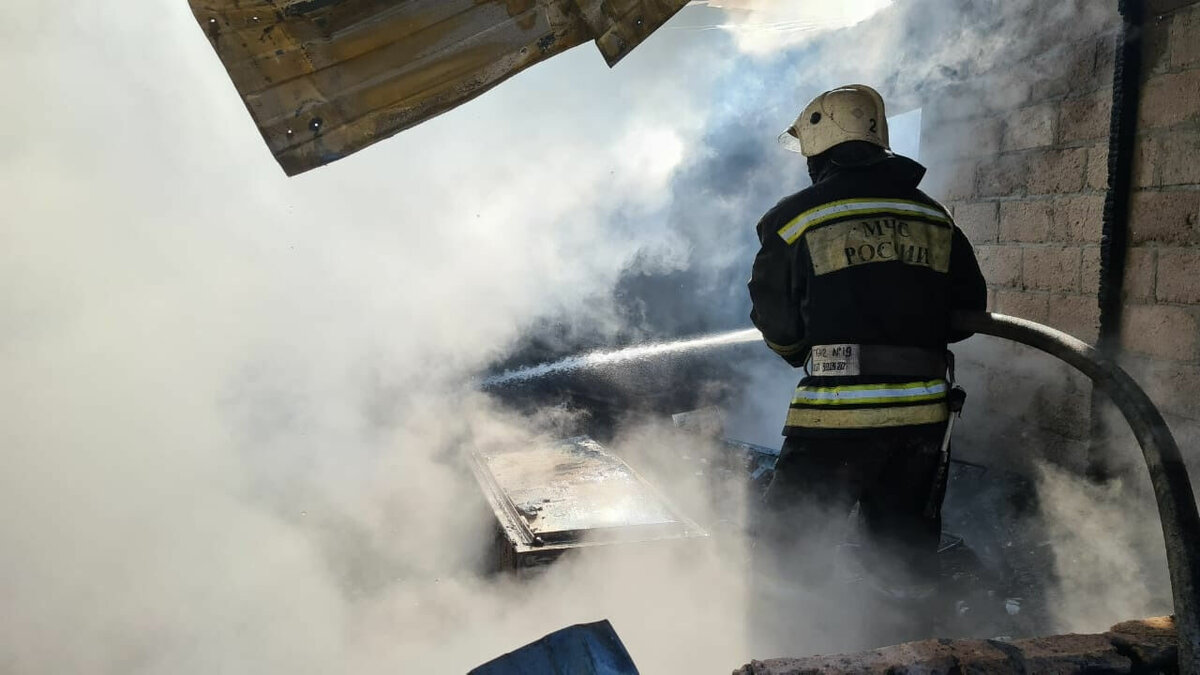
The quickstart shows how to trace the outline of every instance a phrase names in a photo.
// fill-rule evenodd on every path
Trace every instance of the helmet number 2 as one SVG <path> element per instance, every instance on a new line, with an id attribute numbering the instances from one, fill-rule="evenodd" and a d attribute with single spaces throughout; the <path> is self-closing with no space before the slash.
<path id="1" fill-rule="evenodd" d="M 870 125 L 868 130 L 872 133 L 877 133 L 877 121 L 874 117 L 869 120 Z"/>

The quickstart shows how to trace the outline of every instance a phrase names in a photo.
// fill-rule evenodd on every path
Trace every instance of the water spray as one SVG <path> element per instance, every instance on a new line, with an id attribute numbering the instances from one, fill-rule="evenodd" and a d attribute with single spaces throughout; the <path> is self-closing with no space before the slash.
<path id="1" fill-rule="evenodd" d="M 612 365 L 645 360 L 665 355 L 705 350 L 717 347 L 747 343 L 761 340 L 761 334 L 756 328 L 750 328 L 711 334 L 699 337 L 667 342 L 637 345 L 617 350 L 605 350 L 567 357 L 557 361 L 511 370 L 485 378 L 480 384 L 484 389 L 519 382 L 525 382 L 549 375 L 583 369 L 591 369 Z"/>

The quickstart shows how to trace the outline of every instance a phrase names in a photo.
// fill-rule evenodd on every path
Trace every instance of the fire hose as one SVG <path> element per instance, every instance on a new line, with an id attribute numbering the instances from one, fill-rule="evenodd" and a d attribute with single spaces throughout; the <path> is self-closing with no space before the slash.
<path id="1" fill-rule="evenodd" d="M 1177 444 L 1161 414 L 1141 387 L 1116 363 L 1091 346 L 1067 334 L 1031 321 L 987 312 L 956 313 L 951 322 L 954 329 L 1008 339 L 1034 348 L 1060 359 L 1089 377 L 1097 388 L 1109 397 L 1128 422 L 1140 446 L 1148 469 L 1160 516 L 1171 583 L 1178 644 L 1179 672 L 1190 675 L 1200 675 L 1200 522 L 1200 515 L 1184 461 Z"/>

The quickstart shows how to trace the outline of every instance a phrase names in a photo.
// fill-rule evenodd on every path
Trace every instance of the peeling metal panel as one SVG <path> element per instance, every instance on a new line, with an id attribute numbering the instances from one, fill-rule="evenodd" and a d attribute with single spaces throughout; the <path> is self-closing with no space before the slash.
<path id="1" fill-rule="evenodd" d="M 486 454 L 476 452 L 473 457 L 473 469 L 509 545 L 512 559 L 505 566 L 521 567 L 541 563 L 570 548 L 603 544 L 630 543 L 706 536 L 700 527 L 670 506 L 662 495 L 624 462 L 587 437 L 577 437 L 549 444 Z"/>
<path id="2" fill-rule="evenodd" d="M 271 151 L 289 176 L 327 164 L 466 102 L 527 67 L 592 39 L 611 67 L 684 6 L 688 0 L 189 0 L 192 10 L 226 68 Z"/>

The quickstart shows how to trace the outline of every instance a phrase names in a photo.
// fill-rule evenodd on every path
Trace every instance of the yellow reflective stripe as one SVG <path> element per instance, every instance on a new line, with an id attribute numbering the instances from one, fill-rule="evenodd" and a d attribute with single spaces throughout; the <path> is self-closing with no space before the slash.
<path id="1" fill-rule="evenodd" d="M 793 400 L 794 404 L 818 406 L 842 406 L 864 404 L 879 404 L 892 403 L 896 404 L 938 400 L 945 399 L 945 392 L 939 392 L 899 397 L 869 397 L 848 399 L 820 400 L 799 399 Z"/>
<path id="2" fill-rule="evenodd" d="M 785 346 L 774 343 L 764 338 L 764 341 L 770 349 L 782 356 L 788 356 L 802 351 L 805 343 L 801 342 Z"/>
<path id="3" fill-rule="evenodd" d="M 871 199 L 849 199 L 826 203 L 803 212 L 791 220 L 776 232 L 789 244 L 794 243 L 807 229 L 836 218 L 865 214 L 916 215 L 941 222 L 947 223 L 951 222 L 944 212 L 932 206 L 911 200 L 881 199 Z"/>
<path id="4" fill-rule="evenodd" d="M 903 389 L 921 387 L 927 388 L 939 385 L 945 385 L 947 380 L 938 378 L 933 380 L 918 382 L 883 384 L 850 385 L 830 387 L 814 387 L 802 385 L 797 388 L 797 392 L 803 391 L 822 392 L 855 391 L 866 391 L 884 389 Z"/>
<path id="5" fill-rule="evenodd" d="M 801 386 L 797 388 L 792 403 L 796 405 L 821 406 L 839 406 L 863 404 L 896 404 L 938 400 L 945 397 L 948 386 L 943 379 L 921 382 L 893 384 L 834 387 L 813 387 Z"/>
<path id="6" fill-rule="evenodd" d="M 944 401 L 922 405 L 910 406 L 854 409 L 832 408 L 790 408 L 787 417 L 786 426 L 802 428 L 827 428 L 836 429 L 890 427 L 938 423 L 948 419 L 948 410 Z"/>

